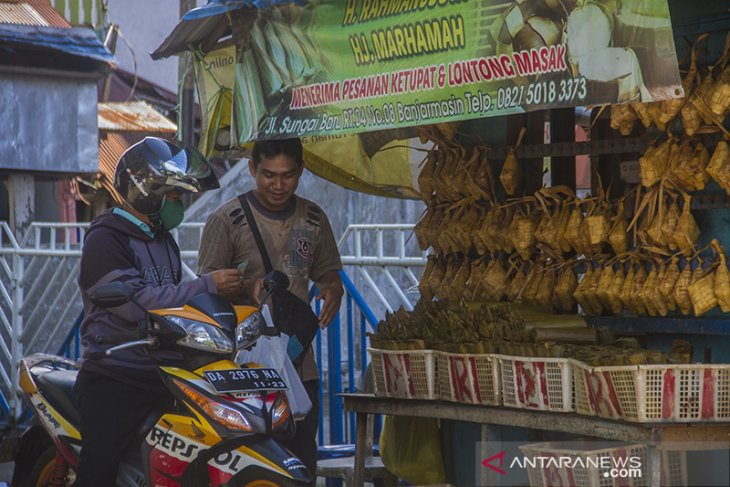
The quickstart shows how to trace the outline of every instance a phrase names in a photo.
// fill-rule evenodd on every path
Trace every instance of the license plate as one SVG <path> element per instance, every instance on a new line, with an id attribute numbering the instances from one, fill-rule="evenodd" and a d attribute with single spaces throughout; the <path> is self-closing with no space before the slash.
<path id="1" fill-rule="evenodd" d="M 266 390 L 286 390 L 287 387 L 284 381 L 275 369 L 267 368 L 253 368 L 251 369 L 234 369 L 211 371 L 205 371 L 204 376 L 217 392 L 221 393 Z"/>

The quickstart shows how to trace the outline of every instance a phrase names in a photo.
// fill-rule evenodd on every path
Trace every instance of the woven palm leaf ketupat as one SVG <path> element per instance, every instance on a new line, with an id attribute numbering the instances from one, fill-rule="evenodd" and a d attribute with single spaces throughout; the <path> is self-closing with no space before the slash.
<path id="1" fill-rule="evenodd" d="M 599 267 L 592 272 L 591 278 L 588 282 L 585 292 L 585 298 L 590 304 L 591 309 L 595 315 L 600 315 L 603 311 L 603 305 L 598 297 L 598 286 L 601 275 L 601 268 Z"/>
<path id="2" fill-rule="evenodd" d="M 629 104 L 613 104 L 610 109 L 610 125 L 612 129 L 617 130 L 624 136 L 627 136 L 633 131 L 634 123 L 639 117 Z"/>
<path id="3" fill-rule="evenodd" d="M 597 286 L 596 293 L 598 299 L 601 303 L 604 310 L 611 310 L 611 302 L 608 295 L 609 295 L 610 290 L 615 274 L 613 267 L 610 262 L 604 263 L 600 271 L 600 275 Z"/>
<path id="4" fill-rule="evenodd" d="M 623 281 L 621 290 L 619 294 L 619 298 L 621 301 L 623 309 L 632 310 L 632 306 L 631 297 L 633 291 L 634 285 L 635 271 L 635 267 L 633 263 L 631 263 Z"/>
<path id="5" fill-rule="evenodd" d="M 711 245 L 718 255 L 718 264 L 715 273 L 715 296 L 722 311 L 726 313 L 730 311 L 730 272 L 728 269 L 726 257 L 723 249 L 720 245 L 717 239 L 713 239 Z"/>
<path id="6" fill-rule="evenodd" d="M 690 298 L 688 289 L 692 278 L 692 273 L 689 262 L 687 262 L 684 268 L 681 272 L 678 279 L 675 284 L 673 291 L 673 295 L 674 299 L 677 304 L 677 308 L 682 315 L 689 315 L 692 310 L 692 302 Z"/>
<path id="7" fill-rule="evenodd" d="M 700 231 L 698 226 L 691 212 L 691 196 L 683 192 L 684 205 L 674 233 L 672 236 L 672 241 L 685 256 L 689 257 L 694 254 L 694 249 L 699 237 Z"/>
<path id="8" fill-rule="evenodd" d="M 673 294 L 674 289 L 681 273 L 678 264 L 679 259 L 676 255 L 671 258 L 669 263 L 666 264 L 666 270 L 661 281 L 659 282 L 657 287 L 662 298 L 666 304 L 669 311 L 675 311 L 677 308 L 677 304 Z"/>
<path id="9" fill-rule="evenodd" d="M 620 255 L 628 250 L 628 241 L 627 224 L 625 214 L 625 203 L 623 198 L 619 201 L 616 214 L 613 221 L 607 238 L 610 245 L 615 254 Z"/>
<path id="10" fill-rule="evenodd" d="M 581 252 L 583 249 L 581 232 L 583 228 L 583 215 L 581 207 L 581 199 L 576 199 L 565 229 L 564 237 L 574 251 Z"/>
<path id="11" fill-rule="evenodd" d="M 434 183 L 433 179 L 437 157 L 435 148 L 432 148 L 428 153 L 417 179 L 419 187 L 421 199 L 427 204 L 431 201 L 434 191 Z"/>
<path id="12" fill-rule="evenodd" d="M 677 201 L 678 195 L 670 193 L 669 192 L 668 197 L 671 201 L 667 209 L 661 225 L 662 242 L 669 247 L 669 243 L 679 221 L 679 218 L 681 214 Z"/>
<path id="13" fill-rule="evenodd" d="M 620 298 L 620 295 L 626 276 L 624 272 L 624 266 L 622 262 L 614 273 L 614 278 L 611 283 L 610 287 L 607 291 L 607 298 L 610 303 L 609 311 L 615 315 L 619 314 L 624 308 L 623 304 Z"/>
<path id="14" fill-rule="evenodd" d="M 700 112 L 697 107 L 697 99 L 699 95 L 699 90 L 695 90 L 688 100 L 680 110 L 681 117 L 686 135 L 691 137 L 703 125 L 703 120 Z"/>
<path id="15" fill-rule="evenodd" d="M 692 281 L 688 287 L 688 291 L 692 305 L 693 310 L 696 317 L 700 317 L 717 306 L 718 302 L 715 292 L 715 276 L 714 265 L 704 270 L 699 265 L 694 272 Z"/>
<path id="16" fill-rule="evenodd" d="M 660 285 L 664 280 L 667 272 L 667 268 L 665 265 L 657 264 L 655 271 L 655 279 L 649 288 L 649 285 L 645 286 L 646 293 L 651 305 L 660 317 L 666 317 L 669 312 L 667 302 L 662 295 L 660 291 Z"/>
<path id="17" fill-rule="evenodd" d="M 641 300 L 640 293 L 647 278 L 647 272 L 643 262 L 639 264 L 634 276 L 633 284 L 633 288 L 630 294 L 629 301 L 631 305 L 629 308 L 637 315 L 647 315 L 648 311 Z"/>
<path id="18" fill-rule="evenodd" d="M 514 266 L 514 270 L 511 275 L 504 293 L 506 299 L 512 302 L 517 302 L 521 299 L 521 294 L 525 286 L 527 279 L 527 275 L 524 268 L 526 264 L 521 265 L 523 266 Z"/>
<path id="19" fill-rule="evenodd" d="M 554 312 L 556 307 L 553 305 L 556 301 L 554 294 L 556 282 L 555 270 L 555 266 L 550 266 L 544 271 L 540 289 L 538 291 L 536 298 L 538 304 L 541 308 L 550 313 Z"/>
<path id="20" fill-rule="evenodd" d="M 656 317 L 659 313 L 657 310 L 651 297 L 653 291 L 656 287 L 658 272 L 656 268 L 652 264 L 642 287 L 638 294 L 638 298 L 649 316 Z"/>
<path id="21" fill-rule="evenodd" d="M 468 290 L 466 285 L 471 273 L 471 262 L 468 258 L 463 260 L 451 283 L 451 287 L 453 291 L 454 300 L 467 299 Z"/>
<path id="22" fill-rule="evenodd" d="M 653 123 L 652 117 L 648 110 L 647 104 L 640 103 L 631 103 L 630 106 L 633 111 L 634 111 L 644 127 L 649 128 Z"/>
<path id="23" fill-rule="evenodd" d="M 480 287 L 484 274 L 487 269 L 487 264 L 484 259 L 480 259 L 471 264 L 471 273 L 465 284 L 466 288 L 464 294 L 464 298 L 469 301 L 474 301 L 481 300 Z"/>
<path id="24" fill-rule="evenodd" d="M 520 164 L 516 157 L 515 152 L 520 145 L 523 138 L 527 130 L 523 127 L 518 135 L 518 139 L 514 147 L 510 149 L 508 154 L 504 162 L 499 178 L 507 195 L 515 195 L 521 186 L 523 177 Z"/>
<path id="25" fill-rule="evenodd" d="M 649 147 L 639 159 L 640 178 L 643 186 L 648 188 L 652 186 L 666 175 L 668 165 L 670 149 L 672 145 L 672 138 L 656 146 Z"/>
<path id="26" fill-rule="evenodd" d="M 430 254 L 427 258 L 427 262 L 418 284 L 419 292 L 423 299 L 432 300 L 434 296 L 434 294 L 430 287 L 429 279 L 434 270 L 436 257 L 434 254 Z"/>
<path id="27" fill-rule="evenodd" d="M 573 296 L 578 305 L 581 307 L 586 315 L 595 315 L 591 307 L 591 303 L 586 298 L 586 291 L 589 282 L 592 277 L 593 269 L 589 262 L 587 270 L 580 280 L 574 292 Z"/>
<path id="28" fill-rule="evenodd" d="M 730 66 L 726 66 L 722 71 L 710 90 L 708 91 L 706 99 L 707 103 L 713 114 L 721 120 L 724 118 L 726 113 L 730 107 Z"/>
<path id="29" fill-rule="evenodd" d="M 651 118 L 653 124 L 663 133 L 666 129 L 666 122 L 662 121 L 662 102 L 651 102 L 646 104 L 645 103 L 648 114 Z"/>
<path id="30" fill-rule="evenodd" d="M 726 193 L 730 195 L 730 148 L 726 140 L 720 140 L 717 144 L 707 168 L 707 172 L 712 178 Z"/>

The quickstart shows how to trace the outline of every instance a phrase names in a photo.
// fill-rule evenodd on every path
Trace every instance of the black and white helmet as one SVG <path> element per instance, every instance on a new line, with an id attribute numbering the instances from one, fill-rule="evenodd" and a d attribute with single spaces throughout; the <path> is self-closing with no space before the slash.
<path id="1" fill-rule="evenodd" d="M 219 188 L 219 182 L 209 163 L 203 155 L 193 147 L 182 149 L 170 142 L 156 137 L 148 137 L 127 149 L 118 162 L 114 178 L 114 187 L 132 208 L 145 215 L 154 216 L 160 212 L 166 193 L 173 191 L 185 193 L 195 193 Z"/>

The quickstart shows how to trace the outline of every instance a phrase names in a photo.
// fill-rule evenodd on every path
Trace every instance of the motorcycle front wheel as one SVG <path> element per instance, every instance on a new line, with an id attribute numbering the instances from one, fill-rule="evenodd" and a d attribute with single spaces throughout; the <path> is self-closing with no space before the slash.
<path id="1" fill-rule="evenodd" d="M 22 480 L 17 487 L 45 487 L 49 486 L 53 477 L 56 465 L 56 457 L 57 451 L 54 446 L 50 446 L 43 451 L 35 462 L 29 474 Z M 65 485 L 70 485 L 68 471 L 64 473 L 66 481 Z"/>

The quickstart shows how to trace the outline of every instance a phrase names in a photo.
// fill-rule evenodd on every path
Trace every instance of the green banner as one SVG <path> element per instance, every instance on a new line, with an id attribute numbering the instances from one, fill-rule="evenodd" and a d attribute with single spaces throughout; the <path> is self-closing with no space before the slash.
<path id="1" fill-rule="evenodd" d="M 242 25 L 234 25 L 234 40 L 237 46 L 233 95 L 233 131 L 235 142 L 296 136 L 321 137 L 503 115 L 547 108 L 658 100 L 683 96 L 669 15 L 667 0 L 523 0 L 505 3 L 495 0 L 315 0 L 252 12 Z"/>

